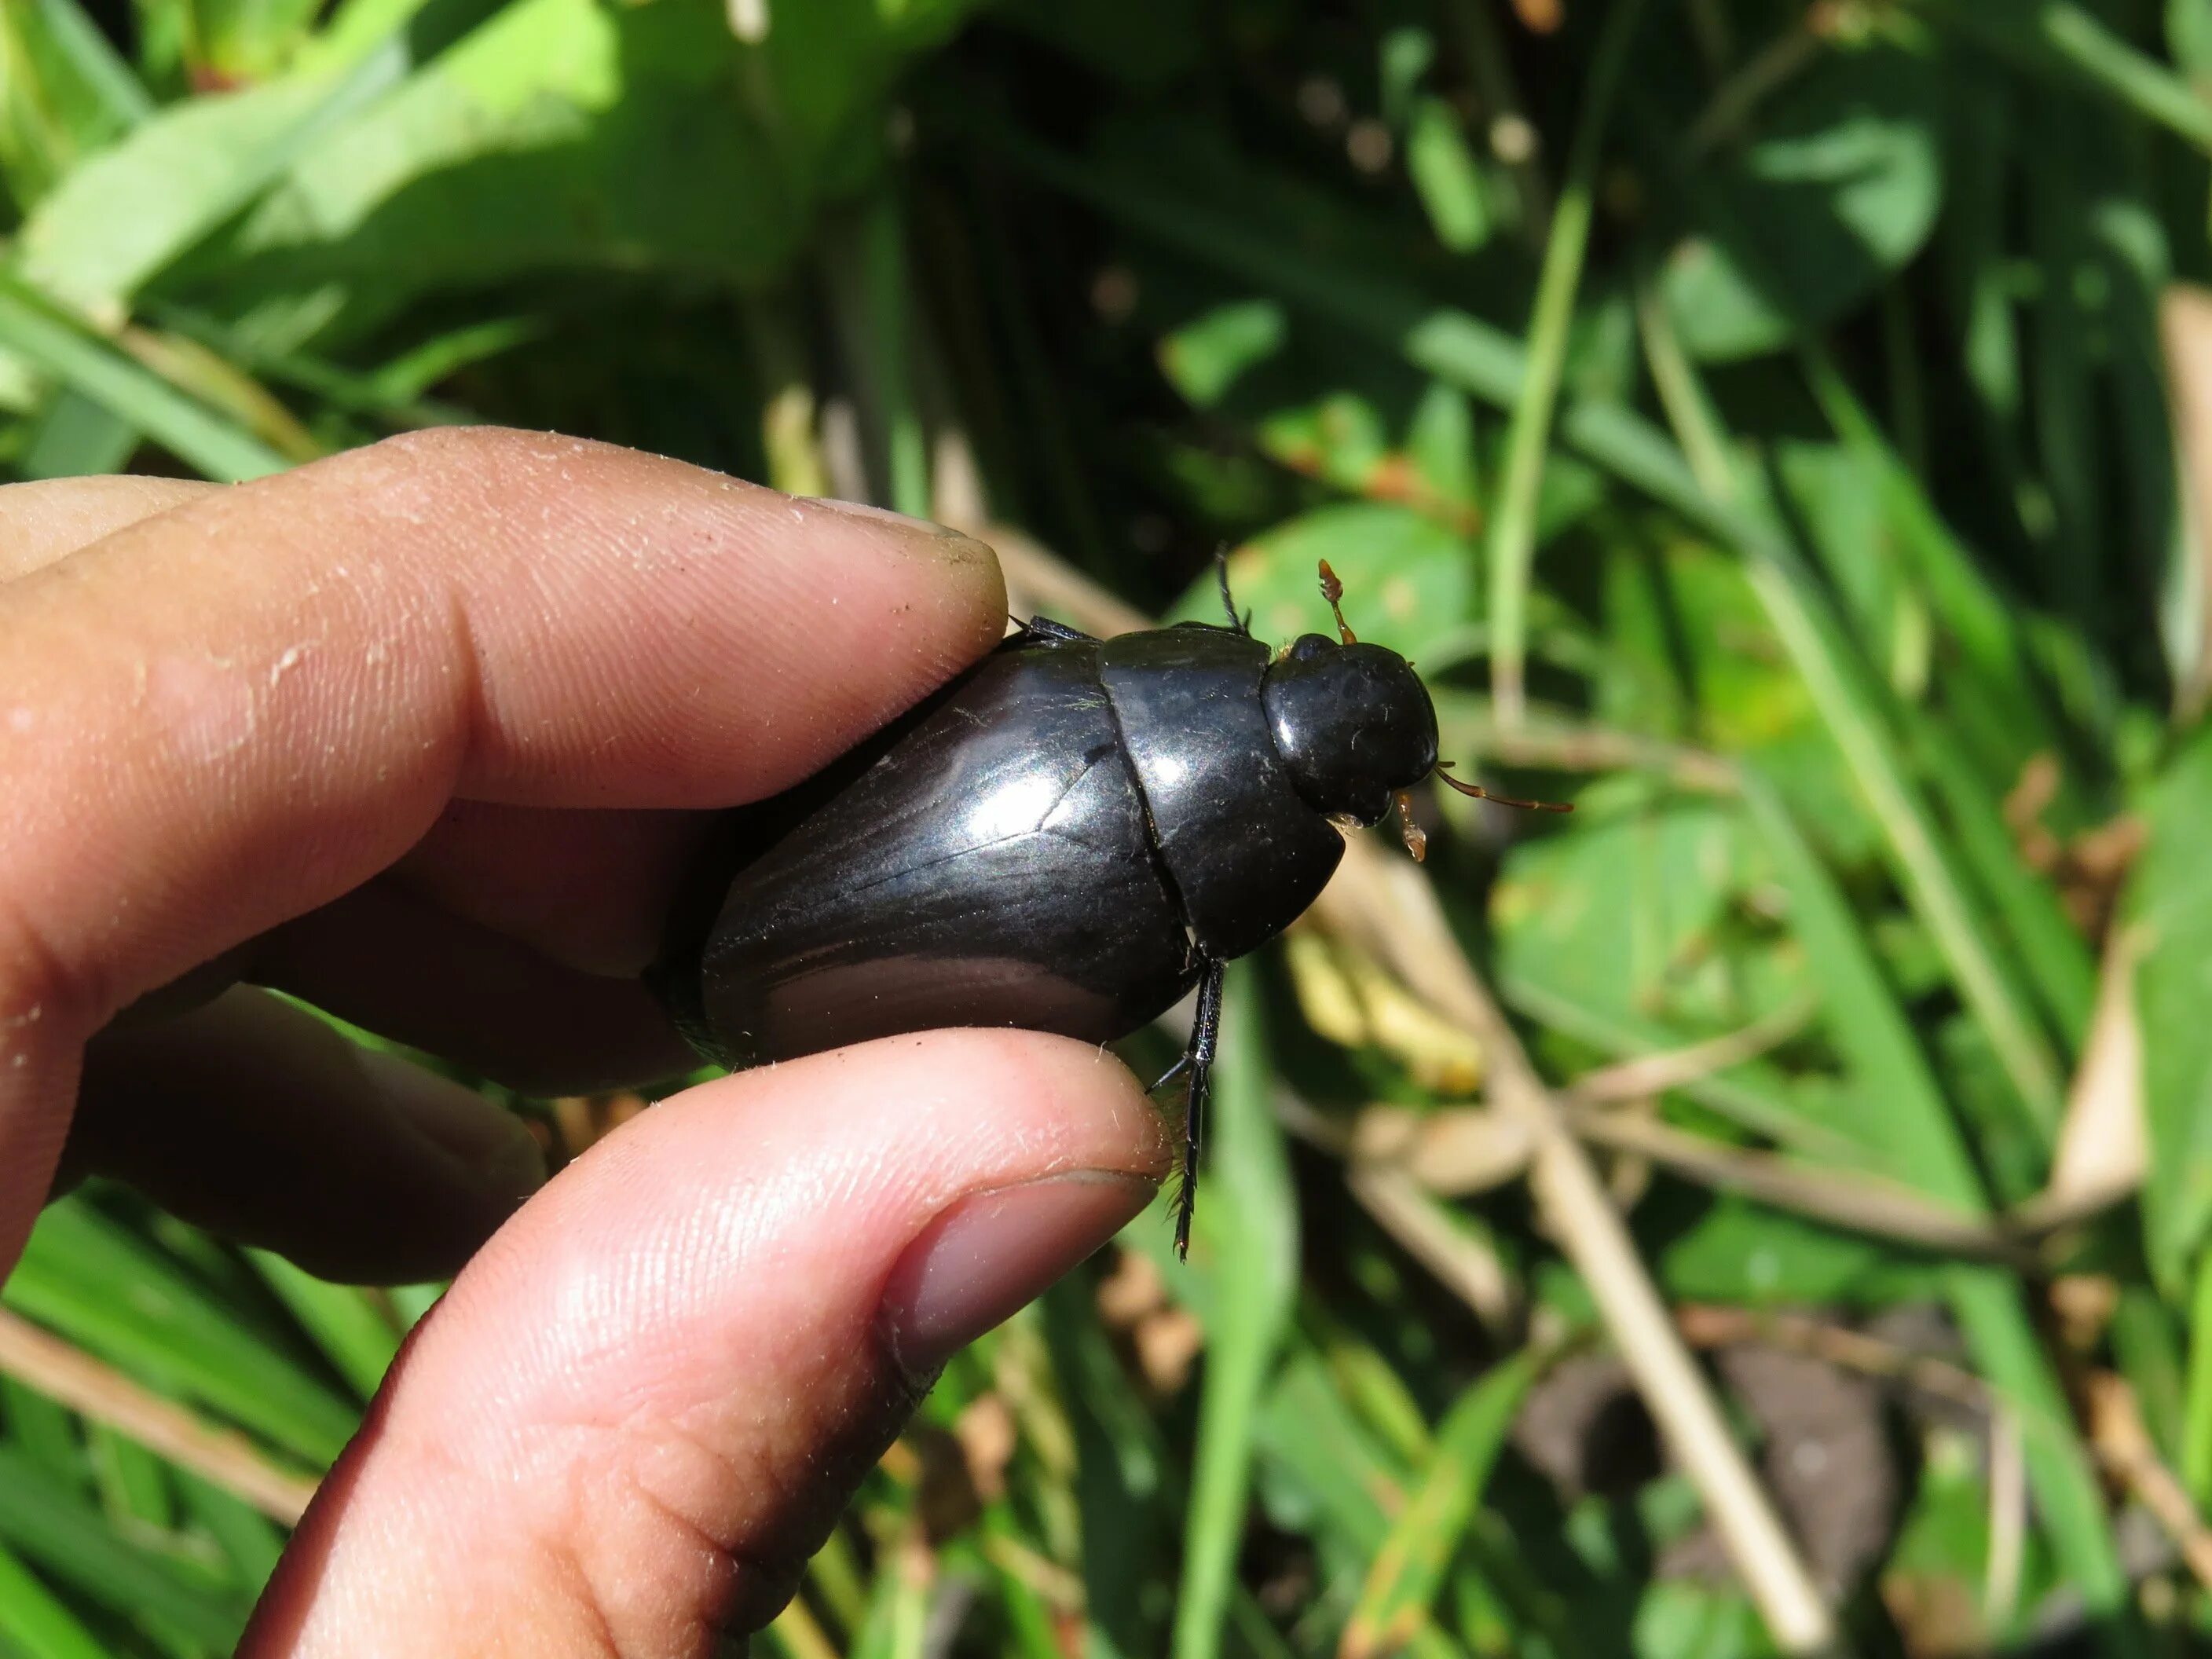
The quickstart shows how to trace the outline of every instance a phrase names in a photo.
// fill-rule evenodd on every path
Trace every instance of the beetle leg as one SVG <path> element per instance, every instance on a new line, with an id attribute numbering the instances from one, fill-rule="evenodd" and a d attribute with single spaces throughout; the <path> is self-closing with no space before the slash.
<path id="1" fill-rule="evenodd" d="M 1232 599 L 1229 581 L 1225 544 L 1216 551 L 1216 574 L 1221 599 L 1229 621 L 1231 629 L 1246 637 L 1250 637 L 1250 611 L 1240 614 Z"/>
<path id="2" fill-rule="evenodd" d="M 1226 962 L 1209 957 L 1204 965 L 1189 1046 L 1182 1060 L 1168 1075 L 1186 1068 L 1190 1073 L 1180 1190 L 1177 1194 L 1175 1243 L 1178 1258 L 1187 1258 L 1206 1112 L 1210 1101 L 1212 1069 L 1217 1048 Z"/>
<path id="3" fill-rule="evenodd" d="M 1048 617 L 1033 617 L 1028 622 L 1019 624 L 1022 635 L 1054 643 L 1093 642 L 1094 637 L 1066 624 Z"/>

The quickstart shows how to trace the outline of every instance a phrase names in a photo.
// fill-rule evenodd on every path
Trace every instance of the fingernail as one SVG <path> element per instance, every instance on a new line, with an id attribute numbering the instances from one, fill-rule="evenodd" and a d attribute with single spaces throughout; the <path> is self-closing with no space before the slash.
<path id="1" fill-rule="evenodd" d="M 882 507 L 828 497 L 805 497 L 817 506 L 844 516 L 866 520 L 911 532 L 943 539 L 963 541 L 970 539 L 962 532 L 939 523 L 908 515 Z"/>
<path id="2" fill-rule="evenodd" d="M 1151 1181 L 1117 1173 L 1086 1170 L 969 1195 L 939 1215 L 903 1255 L 888 1280 L 882 1306 L 884 1327 L 894 1356 L 907 1376 L 920 1383 L 933 1376 L 957 1351 L 1012 1315 L 1107 1242 L 1150 1202 L 1156 1188 Z"/>
<path id="3" fill-rule="evenodd" d="M 356 1057 L 386 1106 L 426 1139 L 465 1168 L 472 1180 L 519 1199 L 538 1189 L 546 1178 L 544 1157 L 522 1121 L 471 1090 L 392 1055 L 362 1048 Z"/>

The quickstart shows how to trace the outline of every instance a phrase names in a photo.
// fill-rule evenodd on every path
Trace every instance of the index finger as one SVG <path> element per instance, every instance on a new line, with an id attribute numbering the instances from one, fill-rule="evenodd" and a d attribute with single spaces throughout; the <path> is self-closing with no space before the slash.
<path id="1" fill-rule="evenodd" d="M 9 1261 L 61 1143 L 79 1044 L 122 1005 L 220 951 L 357 886 L 420 839 L 453 797 L 552 805 L 710 807 L 771 793 L 807 775 L 988 648 L 1003 629 L 1003 587 L 988 549 L 933 527 L 856 514 L 633 452 L 536 434 L 451 430 L 412 435 L 186 503 L 0 589 L 0 1264 Z"/>

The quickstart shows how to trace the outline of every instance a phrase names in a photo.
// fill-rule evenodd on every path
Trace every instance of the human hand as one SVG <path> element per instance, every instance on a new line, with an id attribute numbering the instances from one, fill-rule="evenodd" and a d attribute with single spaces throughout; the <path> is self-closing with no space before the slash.
<path id="1" fill-rule="evenodd" d="M 1003 586 L 985 549 L 931 528 L 830 508 L 636 453 L 533 434 L 419 434 L 234 489 L 136 478 L 70 480 L 0 489 L 0 1272 L 9 1266 L 63 1165 L 126 1178 L 178 1212 L 338 1278 L 416 1279 L 449 1271 L 497 1228 L 415 1336 L 295 1535 L 240 1650 L 252 1655 L 685 1654 L 768 1621 L 861 1477 L 952 1351 L 1027 1300 L 1142 1208 L 1168 1161 L 1164 1127 L 1127 1072 L 1090 1047 L 1028 1032 L 945 1032 L 885 1040 L 696 1087 L 629 1121 L 520 1206 L 543 1174 L 522 1127 L 470 1090 L 346 1043 L 264 985 L 528 1090 L 558 1092 L 673 1073 L 689 1062 L 637 981 L 703 810 L 774 793 L 806 775 L 989 647 L 1003 628 Z"/>

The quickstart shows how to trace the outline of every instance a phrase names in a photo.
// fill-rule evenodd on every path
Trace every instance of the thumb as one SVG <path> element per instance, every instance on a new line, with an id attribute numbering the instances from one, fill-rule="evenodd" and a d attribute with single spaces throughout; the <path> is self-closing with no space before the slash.
<path id="1" fill-rule="evenodd" d="M 854 1490 L 956 1349 L 1006 1316 L 1102 1243 L 1146 1205 L 1168 1159 L 1164 1125 L 1126 1070 L 1092 1047 L 1029 1033 L 957 1031 L 889 1039 L 702 1085 L 632 1121 L 564 1171 L 495 1235 L 410 1342 L 363 1427 L 306 1516 L 240 1650 L 244 1655 L 705 1655 L 720 1632 L 750 1632 L 774 1618 Z"/>

